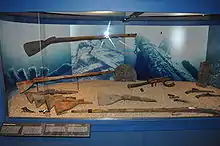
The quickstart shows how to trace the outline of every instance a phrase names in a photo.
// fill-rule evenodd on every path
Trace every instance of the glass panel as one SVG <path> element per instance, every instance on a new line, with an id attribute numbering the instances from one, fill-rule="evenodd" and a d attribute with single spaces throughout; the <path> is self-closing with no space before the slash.
<path id="1" fill-rule="evenodd" d="M 95 12 L 65 13 L 61 12 L 39 13 L 0 13 L 0 46 L 5 89 L 5 97 L 8 101 L 8 117 L 81 118 L 131 118 L 164 117 L 215 116 L 220 114 L 220 102 L 219 57 L 218 53 L 219 45 L 219 35 L 218 15 L 213 15 L 174 13 L 113 12 L 106 11 L 102 12 Z"/>

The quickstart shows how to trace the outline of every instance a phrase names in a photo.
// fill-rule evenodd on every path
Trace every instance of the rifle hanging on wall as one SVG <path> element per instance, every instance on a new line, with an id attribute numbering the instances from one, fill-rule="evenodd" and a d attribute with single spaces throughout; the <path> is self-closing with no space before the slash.
<path id="1" fill-rule="evenodd" d="M 28 42 L 23 45 L 25 46 L 23 46 L 26 53 L 29 57 L 34 55 L 36 54 L 51 44 L 67 42 L 81 41 L 84 40 L 99 40 L 109 38 L 115 38 L 132 37 L 136 37 L 137 34 L 114 34 L 107 36 L 103 35 L 93 36 L 87 36 L 69 37 L 64 37 L 56 38 L 55 36 L 51 37 L 45 40 L 40 40 Z"/>

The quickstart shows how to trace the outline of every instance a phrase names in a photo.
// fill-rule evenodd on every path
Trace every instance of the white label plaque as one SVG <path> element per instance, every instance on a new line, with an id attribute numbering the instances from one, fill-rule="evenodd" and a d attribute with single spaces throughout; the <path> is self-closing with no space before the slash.
<path id="1" fill-rule="evenodd" d="M 88 131 L 88 127 L 77 127 L 71 126 L 73 127 L 68 127 L 67 130 L 67 132 L 74 132 L 81 133 L 79 132 L 83 133 Z"/>
<path id="2" fill-rule="evenodd" d="M 66 131 L 65 130 L 65 126 L 59 126 L 53 125 L 55 126 L 46 126 L 45 133 L 50 135 L 51 133 L 52 135 L 56 133 L 60 133 L 62 136 L 62 132 L 64 135 Z"/>
<path id="3" fill-rule="evenodd" d="M 22 135 L 41 135 L 42 131 L 43 128 L 40 126 L 23 126 L 22 133 Z"/>

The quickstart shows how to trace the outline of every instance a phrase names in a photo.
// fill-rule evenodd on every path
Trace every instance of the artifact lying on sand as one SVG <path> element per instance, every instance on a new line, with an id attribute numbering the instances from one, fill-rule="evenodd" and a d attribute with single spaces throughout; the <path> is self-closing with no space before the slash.
<path id="1" fill-rule="evenodd" d="M 190 103 L 188 101 L 181 99 L 176 99 L 178 98 L 172 100 L 175 102 L 179 102 L 186 103 Z"/>
<path id="2" fill-rule="evenodd" d="M 27 98 L 30 103 L 33 103 L 34 99 L 34 98 L 36 95 L 40 97 L 44 97 L 42 96 L 40 95 L 50 95 L 63 94 L 61 95 L 66 94 L 74 94 L 78 93 L 78 91 L 74 91 L 73 89 L 73 91 L 63 90 L 49 89 L 47 89 L 47 90 L 35 92 L 25 92 L 24 94 Z"/>
<path id="3" fill-rule="evenodd" d="M 92 104 L 92 102 L 86 101 L 84 101 L 84 99 L 73 100 L 69 99 L 65 99 L 65 100 L 55 102 L 55 110 L 57 114 L 58 115 L 62 114 L 71 109 L 80 104 Z"/>
<path id="4" fill-rule="evenodd" d="M 34 78 L 33 80 L 29 80 L 20 82 L 17 82 L 16 84 L 21 94 L 22 93 L 23 93 L 30 89 L 34 84 L 39 83 L 51 81 L 54 81 L 64 79 L 78 78 L 85 77 L 94 76 L 106 74 L 110 74 L 114 72 L 113 70 L 108 70 L 108 71 L 92 72 L 85 73 L 72 75 L 61 76 L 47 77 L 42 77 Z"/>
<path id="5" fill-rule="evenodd" d="M 45 48 L 51 44 L 66 42 L 70 42 L 86 40 L 98 40 L 110 38 L 115 38 L 132 37 L 136 37 L 137 34 L 112 34 L 107 37 L 105 35 L 93 36 L 87 36 L 69 37 L 65 37 L 57 38 L 54 36 L 49 38 L 45 40 L 40 40 L 28 42 L 24 44 L 24 49 L 26 53 L 29 57 L 34 55 L 41 51 Z"/>
<path id="6" fill-rule="evenodd" d="M 78 105 L 79 104 L 92 104 L 92 102 L 86 101 L 83 100 L 85 99 L 78 99 L 77 101 L 76 97 L 66 97 L 62 95 L 58 94 L 56 95 L 52 95 L 48 94 L 46 95 L 38 93 L 34 93 L 29 92 L 25 93 L 28 99 L 30 100 L 30 99 L 34 101 L 36 108 L 38 108 L 44 104 L 46 104 L 47 108 L 48 112 L 49 111 L 54 107 L 57 114 L 61 114 L 70 109 Z"/>
<path id="7" fill-rule="evenodd" d="M 178 108 L 124 108 L 106 109 L 91 109 L 73 110 L 70 112 L 74 113 L 132 113 L 136 112 L 138 113 L 145 112 L 143 113 L 159 112 L 157 113 L 164 112 L 173 113 L 177 112 L 190 113 L 203 113 L 210 114 L 214 116 L 220 116 L 220 110 L 210 109 L 203 108 L 185 107 L 182 107 Z"/>
<path id="8" fill-rule="evenodd" d="M 122 100 L 138 101 L 145 102 L 156 102 L 156 100 L 145 97 L 134 96 L 130 95 L 118 95 L 114 94 L 110 95 L 100 94 L 98 96 L 98 104 L 101 105 L 110 105 Z"/>
<path id="9" fill-rule="evenodd" d="M 165 82 L 170 81 L 171 81 L 171 79 L 166 77 L 162 77 L 160 78 L 156 78 L 148 80 L 148 81 L 136 83 L 132 83 L 127 85 L 128 88 L 133 88 L 142 86 L 146 85 L 151 84 L 152 87 L 157 85 L 157 83 L 163 83 L 163 85 L 167 87 L 171 87 L 175 86 L 175 83 L 174 82 L 168 83 Z"/>
<path id="10" fill-rule="evenodd" d="M 220 97 L 220 95 L 208 93 L 204 93 L 204 94 L 197 95 L 195 96 L 196 98 L 205 97 Z"/>
<path id="11" fill-rule="evenodd" d="M 45 95 L 50 94 L 50 95 L 59 94 L 73 94 L 78 93 L 78 91 L 74 91 L 62 90 L 51 89 L 47 89 L 47 90 L 35 92 L 28 92 L 31 93 L 37 93 L 41 95 Z"/>
<path id="12" fill-rule="evenodd" d="M 179 102 L 188 103 L 188 101 L 181 99 L 179 99 L 179 96 L 171 94 L 168 94 L 169 99 L 171 99 L 175 102 Z"/>
<path id="13" fill-rule="evenodd" d="M 185 94 L 196 93 L 204 93 L 202 92 L 209 93 L 214 93 L 214 91 L 210 90 L 202 90 L 195 88 L 193 88 L 190 90 L 185 91 Z"/>
<path id="14" fill-rule="evenodd" d="M 45 97 L 45 101 L 47 108 L 49 111 L 54 107 L 56 102 L 60 102 L 64 100 L 73 101 L 77 100 L 76 99 L 76 97 L 68 97 L 57 95 L 54 96 L 48 95 L 46 96 Z"/>
<path id="15" fill-rule="evenodd" d="M 175 99 L 179 98 L 179 96 L 171 94 L 168 94 L 169 99 Z"/>
<path id="16" fill-rule="evenodd" d="M 23 107 L 21 108 L 22 112 L 30 113 L 34 113 L 35 112 L 31 110 L 26 107 Z"/>
<path id="17" fill-rule="evenodd" d="M 139 91 L 144 92 L 144 89 L 142 88 L 139 89 L 141 90 Z"/>

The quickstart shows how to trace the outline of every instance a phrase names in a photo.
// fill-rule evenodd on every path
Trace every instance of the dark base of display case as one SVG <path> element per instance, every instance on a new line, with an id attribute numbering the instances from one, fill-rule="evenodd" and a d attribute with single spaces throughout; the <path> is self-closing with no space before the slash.
<path id="1" fill-rule="evenodd" d="M 94 146 L 101 145 L 110 146 L 114 145 L 127 146 L 143 146 L 147 145 L 158 146 L 167 146 L 165 145 L 174 146 L 184 146 L 188 145 L 193 146 L 208 146 L 206 145 L 215 146 L 220 146 L 220 140 L 219 138 L 220 134 L 220 118 L 149 118 L 145 119 L 125 120 L 116 119 L 106 120 L 102 119 L 96 120 L 78 120 L 64 119 L 60 120 L 54 119 L 34 119 L 14 118 L 9 120 L 10 122 L 19 123 L 38 123 L 42 122 L 65 123 L 87 123 L 91 124 L 91 136 L 87 138 L 49 137 L 13 137 L 7 136 L 5 137 L 1 136 L 0 138 L 1 146 L 7 145 L 8 146 L 22 146 L 26 145 L 39 146 L 46 146 L 50 145 L 57 146 L 63 145 L 62 146 L 76 145 L 79 146 L 90 145 Z"/>

